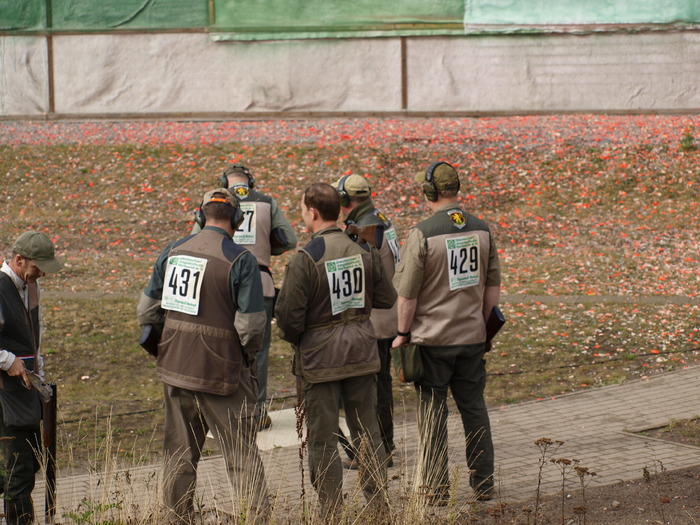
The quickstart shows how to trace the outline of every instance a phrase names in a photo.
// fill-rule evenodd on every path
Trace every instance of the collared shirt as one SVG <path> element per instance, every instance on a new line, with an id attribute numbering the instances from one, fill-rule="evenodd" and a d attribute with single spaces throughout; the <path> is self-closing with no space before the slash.
<path id="1" fill-rule="evenodd" d="M 0 270 L 1 271 L 6 274 L 10 277 L 17 288 L 19 294 L 22 299 L 25 306 L 28 310 L 28 298 L 29 296 L 27 287 L 27 283 L 18 276 L 15 273 L 7 263 L 8 262 L 4 262 Z"/>
<path id="2" fill-rule="evenodd" d="M 0 270 L 11 278 L 16 287 L 19 294 L 22 299 L 26 309 L 28 309 L 29 291 L 26 282 L 16 275 L 7 262 L 3 262 L 2 266 Z M 15 359 L 15 354 L 4 349 L 0 349 L 0 369 L 7 370 L 11 367 Z M 38 364 L 39 375 L 43 375 L 43 358 L 39 355 Z M 4 319 L 0 310 L 0 331 L 4 325 Z M 37 299 L 39 296 L 39 285 L 37 281 Z M 40 325 L 43 328 L 40 316 Z M 43 329 L 40 330 L 40 336 Z"/>

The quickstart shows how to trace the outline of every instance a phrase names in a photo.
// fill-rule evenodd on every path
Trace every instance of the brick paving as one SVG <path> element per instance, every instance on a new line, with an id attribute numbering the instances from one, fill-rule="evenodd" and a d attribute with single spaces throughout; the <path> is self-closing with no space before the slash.
<path id="1" fill-rule="evenodd" d="M 590 486 L 600 486 L 641 477 L 643 466 L 652 467 L 656 459 L 668 470 L 700 464 L 700 448 L 644 437 L 636 432 L 667 425 L 671 419 L 689 418 L 700 414 L 700 366 L 618 385 L 599 388 L 545 400 L 492 408 L 490 412 L 496 455 L 498 497 L 506 501 L 517 501 L 533 496 L 539 468 L 540 452 L 533 442 L 542 437 L 565 442 L 554 456 L 580 460 L 580 464 L 596 472 Z M 75 510 L 82 499 L 103 503 L 128 501 L 128 505 L 146 505 L 157 500 L 158 464 L 79 476 L 60 475 L 58 482 L 58 522 L 67 510 Z M 272 413 L 273 427 L 258 434 L 271 493 L 277 497 L 278 508 L 298 509 L 302 493 L 302 470 L 300 466 L 298 441 L 294 433 L 294 416 L 291 410 Z M 389 470 L 389 488 L 394 502 L 410 493 L 416 465 L 417 427 L 411 424 L 395 428 L 396 442 L 400 452 L 394 467 Z M 222 458 L 216 455 L 200 462 L 198 489 L 206 505 L 226 508 L 227 480 Z M 450 414 L 450 467 L 455 470 L 456 500 L 468 501 L 471 492 L 468 487 L 464 454 L 464 437 L 458 415 Z M 561 490 L 561 475 L 553 465 L 549 464 L 543 469 L 543 493 L 555 493 Z M 357 472 L 345 471 L 344 486 L 351 498 L 357 493 Z M 39 481 L 35 493 L 37 516 L 43 515 L 44 483 Z M 306 501 L 314 505 L 315 495 L 305 471 Z M 578 480 L 571 479 L 571 489 L 576 488 Z"/>

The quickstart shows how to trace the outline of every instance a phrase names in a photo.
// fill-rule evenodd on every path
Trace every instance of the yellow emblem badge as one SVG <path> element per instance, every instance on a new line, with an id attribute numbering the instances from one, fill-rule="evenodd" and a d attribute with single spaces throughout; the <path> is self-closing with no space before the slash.
<path id="1" fill-rule="evenodd" d="M 453 223 L 453 224 L 459 228 L 462 228 L 466 224 L 466 220 L 463 213 L 459 210 L 452 210 L 448 212 L 450 219 Z"/>
<path id="2" fill-rule="evenodd" d="M 231 188 L 233 193 L 240 199 L 246 199 L 249 193 L 249 188 L 246 186 L 242 185 L 238 185 Z"/>

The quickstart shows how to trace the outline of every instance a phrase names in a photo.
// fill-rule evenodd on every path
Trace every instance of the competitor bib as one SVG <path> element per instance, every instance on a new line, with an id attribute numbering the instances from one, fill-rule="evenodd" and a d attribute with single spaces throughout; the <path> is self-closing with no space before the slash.
<path id="1" fill-rule="evenodd" d="M 161 305 L 163 309 L 176 311 L 191 315 L 198 315 L 201 288 L 206 267 L 208 261 L 200 257 L 184 256 L 172 256 L 168 258 L 165 273 L 165 280 L 162 295 Z"/>
<path id="2" fill-rule="evenodd" d="M 240 207 L 243 214 L 243 221 L 238 229 L 233 236 L 234 242 L 240 245 L 252 245 L 256 243 L 256 221 L 255 219 L 256 207 L 254 203 L 240 203 Z"/>
<path id="3" fill-rule="evenodd" d="M 479 284 L 479 253 L 480 249 L 479 242 L 479 237 L 476 235 L 469 235 L 469 236 L 446 239 L 447 257 L 449 284 L 450 290 L 454 290 L 474 286 Z"/>
<path id="4" fill-rule="evenodd" d="M 398 242 L 397 235 L 395 230 L 393 226 L 384 232 L 386 240 L 392 252 L 394 259 L 395 264 L 398 264 L 400 261 L 400 250 Z"/>
<path id="5" fill-rule="evenodd" d="M 364 306 L 365 298 L 364 267 L 361 255 L 352 256 L 325 262 L 325 268 L 329 284 L 331 300 L 332 314 L 336 315 L 350 308 L 361 308 Z"/>

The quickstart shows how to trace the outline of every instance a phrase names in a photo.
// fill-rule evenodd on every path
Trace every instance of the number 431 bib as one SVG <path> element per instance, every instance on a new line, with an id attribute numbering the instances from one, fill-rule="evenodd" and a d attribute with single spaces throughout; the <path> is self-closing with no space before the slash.
<path id="1" fill-rule="evenodd" d="M 165 280 L 162 295 L 161 305 L 163 309 L 176 311 L 191 315 L 197 315 L 199 310 L 200 292 L 207 263 L 206 259 L 182 255 L 168 257 L 165 273 Z"/>

